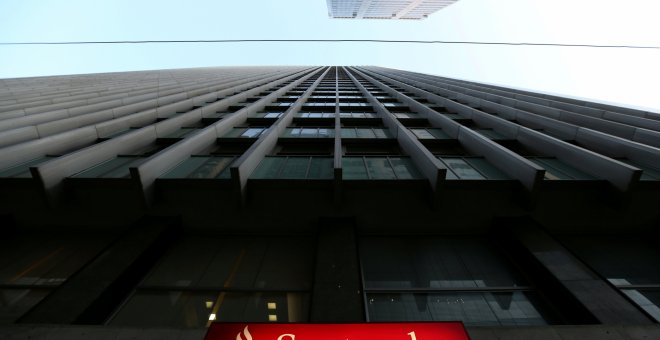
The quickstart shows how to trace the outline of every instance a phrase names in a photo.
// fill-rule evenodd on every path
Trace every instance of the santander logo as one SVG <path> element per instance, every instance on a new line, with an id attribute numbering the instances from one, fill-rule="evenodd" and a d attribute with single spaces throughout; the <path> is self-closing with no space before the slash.
<path id="1" fill-rule="evenodd" d="M 236 336 L 236 340 L 254 340 L 253 339 L 251 335 L 251 334 L 248 329 L 248 325 L 247 327 L 246 325 L 242 333 L 244 334 L 245 338 L 246 339 L 242 339 L 240 331 Z"/>
<path id="2" fill-rule="evenodd" d="M 241 333 L 239 332 L 236 337 L 236 340 L 253 340 L 251 333 L 250 334 L 248 327 L 250 326 L 245 326 L 245 327 L 242 332 L 245 337 L 245 339 L 241 338 Z M 282 334 L 276 339 L 279 340 L 285 340 L 286 338 L 287 337 L 291 339 L 291 340 L 295 340 L 295 335 L 291 334 Z"/>
<path id="3" fill-rule="evenodd" d="M 204 340 L 470 340 L 462 322 L 427 322 L 395 323 L 360 323 L 338 324 L 288 323 L 246 323 L 214 322 L 210 326 Z"/>

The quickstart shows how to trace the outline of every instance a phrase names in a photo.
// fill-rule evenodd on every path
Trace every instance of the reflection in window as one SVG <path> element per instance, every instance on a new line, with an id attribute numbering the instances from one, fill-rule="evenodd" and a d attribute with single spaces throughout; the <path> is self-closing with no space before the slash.
<path id="1" fill-rule="evenodd" d="M 423 177 L 418 171 L 409 157 L 342 157 L 343 178 L 349 180 L 369 179 L 374 180 L 414 179 L 423 179 Z"/>
<path id="2" fill-rule="evenodd" d="M 229 167 L 235 158 L 236 157 L 203 156 L 192 156 L 184 161 L 159 178 L 171 179 L 184 178 L 207 179 L 229 179 L 231 176 Z"/>
<path id="3" fill-rule="evenodd" d="M 0 289 L 0 324 L 9 324 L 15 321 L 43 299 L 50 293 L 51 289 Z"/>
<path id="4" fill-rule="evenodd" d="M 124 326 L 162 326 L 191 328 L 208 326 L 210 321 L 251 322 L 306 322 L 308 313 L 313 263 L 313 245 L 309 237 L 271 237 L 265 238 L 251 237 L 188 237 L 172 248 L 151 271 L 136 290 L 134 294 L 115 315 L 109 324 Z"/>
<path id="5" fill-rule="evenodd" d="M 411 132 L 419 139 L 450 139 L 450 136 L 445 133 L 442 129 L 436 128 L 410 128 Z"/>
<path id="6" fill-rule="evenodd" d="M 419 288 L 457 288 L 510 287 L 525 286 L 525 282 L 498 253 L 493 250 L 486 240 L 477 239 L 431 238 L 425 239 L 370 238 L 362 240 L 360 247 L 366 288 L 386 288 L 396 289 Z"/>
<path id="7" fill-rule="evenodd" d="M 255 138 L 259 136 L 265 129 L 263 128 L 247 128 L 240 136 L 240 137 L 251 138 Z"/>
<path id="8" fill-rule="evenodd" d="M 541 325 L 547 324 L 548 316 L 543 316 L 537 306 L 539 304 L 538 299 L 532 292 L 518 291 L 511 292 L 487 292 L 439 293 L 417 294 L 411 293 L 389 294 L 367 294 L 367 307 L 371 321 L 449 321 L 460 320 L 468 326 L 518 326 Z"/>
<path id="9" fill-rule="evenodd" d="M 32 234 L 5 239 L 0 242 L 0 324 L 13 322 L 38 303 L 54 289 L 61 285 L 73 274 L 94 258 L 109 240 L 97 236 L 91 237 L 76 235 L 33 235 Z"/>
<path id="10" fill-rule="evenodd" d="M 484 239 L 444 238 L 401 238 L 372 237 L 360 239 L 360 252 L 369 321 L 437 321 L 460 320 L 469 325 L 540 325 L 552 322 L 553 318 L 545 313 L 543 305 L 532 288 L 496 250 Z"/>
<path id="11" fill-rule="evenodd" d="M 253 179 L 332 179 L 334 176 L 334 163 L 332 157 L 313 156 L 315 157 L 297 156 L 288 157 L 284 156 L 270 156 L 264 158 L 257 168 L 250 177 Z"/>
<path id="12" fill-rule="evenodd" d="M 612 236 L 576 235 L 562 237 L 563 243 L 591 267 L 602 276 L 656 320 L 660 323 L 660 251 L 657 246 L 643 237 L 620 235 Z"/>
<path id="13" fill-rule="evenodd" d="M 130 175 L 129 168 L 138 166 L 143 162 L 145 158 L 141 156 L 125 156 L 121 155 L 89 168 L 72 176 L 74 178 L 128 178 Z"/>
<path id="14" fill-rule="evenodd" d="M 384 138 L 393 138 L 388 129 L 382 128 L 361 128 L 343 127 L 341 130 L 341 137 L 344 138 L 374 139 L 375 138 L 381 139 Z"/>
<path id="15" fill-rule="evenodd" d="M 29 167 L 37 166 L 48 161 L 52 159 L 57 158 L 57 156 L 47 155 L 45 156 L 36 158 L 26 162 L 4 169 L 0 173 L 0 178 L 31 178 L 32 176 Z"/>
<path id="16" fill-rule="evenodd" d="M 437 158 L 447 166 L 446 179 L 451 180 L 506 180 L 511 178 L 502 172 L 485 159 L 481 157 L 449 157 L 443 156 Z"/>
<path id="17" fill-rule="evenodd" d="M 301 112 L 297 114 L 298 117 L 305 118 L 334 118 L 334 113 L 329 113 L 311 112 Z"/>
<path id="18" fill-rule="evenodd" d="M 183 127 L 181 128 L 176 130 L 159 138 L 172 138 L 174 139 L 183 138 L 196 132 L 200 130 L 198 128 L 190 127 Z"/>
<path id="19" fill-rule="evenodd" d="M 282 114 L 284 112 L 258 112 L 248 116 L 251 118 L 265 118 L 272 119 L 279 118 Z"/>
<path id="20" fill-rule="evenodd" d="M 243 127 L 232 128 L 228 133 L 223 136 L 225 138 L 256 138 L 266 130 L 266 128 L 260 127 L 253 127 L 249 128 Z"/>
<path id="21" fill-rule="evenodd" d="M 620 161 L 628 164 L 643 170 L 640 180 L 645 181 L 660 181 L 660 170 L 658 169 L 658 165 L 653 166 L 645 164 L 640 163 L 626 158 L 622 159 L 616 159 Z"/>
<path id="22" fill-rule="evenodd" d="M 654 318 L 656 322 L 660 322 L 660 288 L 654 288 L 657 290 L 643 290 L 625 289 L 621 291 L 652 317 Z"/>
<path id="23" fill-rule="evenodd" d="M 307 311 L 309 307 L 309 295 L 305 293 L 260 292 L 256 293 L 212 292 L 180 291 L 172 290 L 164 291 L 142 290 L 137 292 L 112 320 L 110 324 L 115 326 L 192 328 L 206 328 L 211 321 L 238 322 L 307 322 Z"/>
<path id="24" fill-rule="evenodd" d="M 574 167 L 555 158 L 547 157 L 534 157 L 528 159 L 546 170 L 545 177 L 546 180 L 594 180 L 596 178 L 579 170 Z"/>
<path id="25" fill-rule="evenodd" d="M 334 137 L 334 129 L 330 128 L 315 128 L 309 127 L 307 128 L 286 128 L 282 136 L 286 138 L 330 138 Z"/>

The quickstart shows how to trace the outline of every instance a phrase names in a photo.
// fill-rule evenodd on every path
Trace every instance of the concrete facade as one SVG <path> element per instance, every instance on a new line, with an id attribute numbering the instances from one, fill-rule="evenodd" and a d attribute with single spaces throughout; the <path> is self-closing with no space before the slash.
<path id="1" fill-rule="evenodd" d="M 359 0 L 327 0 L 328 13 L 330 17 L 334 18 L 351 19 L 409 19 L 418 20 L 427 18 L 429 15 L 439 10 L 456 2 L 458 0 Z"/>

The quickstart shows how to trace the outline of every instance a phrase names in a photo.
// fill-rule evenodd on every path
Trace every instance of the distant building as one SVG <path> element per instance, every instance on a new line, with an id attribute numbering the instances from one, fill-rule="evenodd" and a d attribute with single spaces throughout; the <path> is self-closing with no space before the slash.
<path id="1" fill-rule="evenodd" d="M 445 7 L 454 3 L 459 0 L 327 0 L 328 11 L 330 17 L 335 18 L 370 19 L 424 19 L 429 15 Z"/>
<path id="2" fill-rule="evenodd" d="M 0 339 L 202 339 L 211 321 L 250 322 L 345 323 L 461 320 L 473 339 L 602 339 L 606 333 L 617 339 L 658 339 L 660 312 L 660 250 L 658 246 L 660 178 L 660 116 L 649 112 L 381 67 L 223 67 L 12 79 L 0 79 Z"/>

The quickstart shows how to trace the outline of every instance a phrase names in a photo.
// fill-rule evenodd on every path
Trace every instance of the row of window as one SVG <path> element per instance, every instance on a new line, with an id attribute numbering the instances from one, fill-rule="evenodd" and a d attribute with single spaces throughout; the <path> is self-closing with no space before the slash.
<path id="1" fill-rule="evenodd" d="M 446 179 L 451 180 L 459 179 L 464 180 L 507 180 L 512 179 L 482 157 L 475 157 L 437 156 L 447 169 Z M 212 178 L 225 179 L 230 177 L 228 167 L 236 157 L 210 156 L 192 156 L 165 174 L 160 178 Z M 133 154 L 135 155 L 121 155 L 99 164 L 72 176 L 72 178 L 126 178 L 130 175 L 129 168 L 138 166 L 147 159 L 145 155 Z M 529 160 L 546 169 L 545 180 L 596 180 L 596 178 L 581 171 L 555 158 L 547 157 L 530 157 Z M 329 138 L 334 137 L 334 129 L 320 128 L 287 128 L 282 137 L 295 138 Z M 372 128 L 347 128 L 342 130 L 342 138 L 391 138 L 388 130 Z M 38 158 L 0 172 L 0 177 L 27 178 L 31 177 L 28 167 L 37 165 L 56 156 L 47 156 Z M 329 172 L 321 177 L 300 177 L 299 172 L 287 173 L 293 169 L 285 167 L 275 177 L 272 173 L 266 178 L 332 178 L 332 158 L 328 159 L 327 164 L 318 157 L 303 157 L 325 164 L 325 168 Z M 343 166 L 344 178 L 351 179 L 354 173 L 365 173 L 364 169 L 359 170 L 353 167 L 360 158 L 346 157 Z M 264 131 L 264 127 L 241 129 L 233 133 L 240 137 L 255 138 Z M 417 174 L 414 164 L 407 157 L 394 157 L 390 156 L 382 159 L 396 159 L 396 162 L 406 162 L 409 172 Z M 258 169 L 266 169 L 275 164 L 280 164 L 281 160 L 276 156 L 265 158 Z M 373 179 L 396 179 L 400 177 L 393 176 L 380 176 Z M 370 164 L 377 161 L 370 157 L 364 157 L 365 162 Z M 251 178 L 264 178 L 258 171 Z M 360 175 L 362 180 L 373 177 Z M 300 159 L 292 162 L 301 162 Z"/>
<path id="2" fill-rule="evenodd" d="M 313 238 L 305 236 L 291 237 L 202 237 L 188 236 L 172 247 L 149 272 L 127 300 L 108 322 L 118 326 L 205 327 L 211 320 L 243 322 L 307 322 L 308 318 L 311 292 L 313 288 L 315 246 Z M 358 249 L 366 313 L 370 321 L 429 321 L 460 320 L 469 326 L 493 326 L 538 325 L 563 322 L 561 316 L 555 314 L 543 296 L 489 240 L 483 238 L 433 237 L 370 237 L 361 237 Z M 56 235 L 49 237 L 28 237 L 1 241 L 0 250 L 0 323 L 11 323 L 36 304 L 98 254 L 113 239 L 112 235 L 96 236 Z M 660 251 L 646 240 L 635 237 L 590 236 L 559 236 L 560 240 L 602 276 L 618 288 L 650 316 L 660 322 Z"/>

